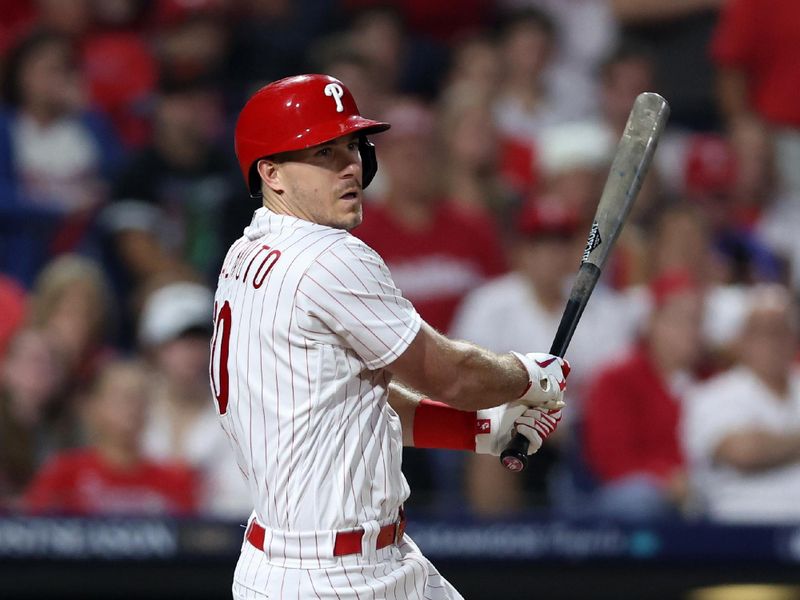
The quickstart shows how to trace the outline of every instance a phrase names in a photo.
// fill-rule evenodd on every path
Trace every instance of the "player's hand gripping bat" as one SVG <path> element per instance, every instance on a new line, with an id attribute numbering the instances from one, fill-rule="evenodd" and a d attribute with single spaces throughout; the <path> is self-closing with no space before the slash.
<path id="1" fill-rule="evenodd" d="M 621 230 L 648 170 L 659 138 L 663 130 L 669 114 L 669 107 L 665 99 L 656 93 L 644 92 L 636 98 L 615 154 L 597 209 L 582 258 L 579 270 L 550 350 L 550 354 L 563 357 L 612 247 Z M 517 432 L 500 455 L 501 462 L 508 470 L 523 471 L 528 463 L 528 439 Z"/>

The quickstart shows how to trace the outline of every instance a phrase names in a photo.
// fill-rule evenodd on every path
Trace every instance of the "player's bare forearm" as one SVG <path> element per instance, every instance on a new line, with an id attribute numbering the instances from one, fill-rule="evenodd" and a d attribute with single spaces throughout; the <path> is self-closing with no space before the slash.
<path id="1" fill-rule="evenodd" d="M 459 409 L 468 411 L 500 405 L 520 397 L 528 385 L 529 377 L 525 368 L 512 354 L 498 354 L 467 342 L 450 340 L 437 332 L 424 322 L 417 336 L 404 353 L 388 367 L 397 380 L 409 387 L 419 391 L 427 397 L 443 402 Z"/>

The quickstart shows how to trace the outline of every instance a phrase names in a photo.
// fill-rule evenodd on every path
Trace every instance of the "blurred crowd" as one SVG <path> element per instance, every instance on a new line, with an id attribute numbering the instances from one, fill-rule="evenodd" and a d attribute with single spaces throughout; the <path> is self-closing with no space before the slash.
<path id="1" fill-rule="evenodd" d="M 564 423 L 523 475 L 506 473 L 495 459 L 443 451 L 405 450 L 404 469 L 412 487 L 411 507 L 499 518 L 541 508 L 563 516 L 633 519 L 688 518 L 757 522 L 800 521 L 800 387 L 797 298 L 800 282 L 800 6 L 795 0 L 394 0 L 1 0 L 0 24 L 0 512 L 199 515 L 237 519 L 249 514 L 248 493 L 214 410 L 207 376 L 214 286 L 224 253 L 257 209 L 238 174 L 232 143 L 235 118 L 248 95 L 271 80 L 307 71 L 337 76 L 352 90 L 362 114 L 392 123 L 390 131 L 375 137 L 380 167 L 367 193 L 364 224 L 352 232 L 383 255 L 398 286 L 434 328 L 500 352 L 549 350 L 615 149 L 637 94 L 658 91 L 671 103 L 672 115 L 632 214 L 566 354 L 572 364 Z"/>

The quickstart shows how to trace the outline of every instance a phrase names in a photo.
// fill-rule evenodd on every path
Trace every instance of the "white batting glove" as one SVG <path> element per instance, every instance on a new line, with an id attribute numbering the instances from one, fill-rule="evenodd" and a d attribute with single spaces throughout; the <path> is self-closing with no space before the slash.
<path id="1" fill-rule="evenodd" d="M 561 411 L 536 408 L 514 403 L 510 403 L 499 406 L 477 411 L 477 429 L 475 449 L 476 453 L 499 456 L 516 431 L 522 434 L 529 440 L 528 455 L 533 454 L 539 450 L 543 443 L 556 429 L 561 419 Z"/>
<path id="2" fill-rule="evenodd" d="M 525 367 L 529 376 L 529 384 L 524 394 L 516 402 L 532 407 L 543 408 L 547 410 L 559 410 L 565 406 L 564 399 L 564 391 L 566 387 L 566 378 L 570 371 L 569 363 L 564 359 L 547 353 L 533 353 L 523 354 L 516 352 L 511 352 Z"/>

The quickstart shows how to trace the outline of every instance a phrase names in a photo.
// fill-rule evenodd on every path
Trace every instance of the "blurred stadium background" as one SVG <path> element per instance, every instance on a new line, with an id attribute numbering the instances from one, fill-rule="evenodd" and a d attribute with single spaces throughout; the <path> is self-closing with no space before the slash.
<path id="1" fill-rule="evenodd" d="M 796 0 L 234 0 L 0 0 L 0 598 L 227 598 L 249 507 L 243 483 L 213 410 L 207 375 L 212 294 L 222 257 L 256 210 L 238 174 L 232 143 L 236 115 L 250 93 L 274 79 L 303 72 L 327 72 L 348 84 L 364 115 L 393 123 L 376 141 L 380 169 L 366 196 L 365 223 L 353 232 L 383 255 L 399 287 L 435 328 L 499 351 L 548 349 L 620 134 L 636 94 L 656 90 L 670 102 L 673 114 L 631 218 L 568 353 L 572 366 L 565 422 L 523 476 L 505 473 L 494 458 L 406 449 L 403 466 L 412 488 L 408 532 L 467 598 L 528 597 L 520 590 L 536 590 L 536 598 L 800 598 L 800 392 L 796 304 L 800 273 L 800 6 Z"/>

